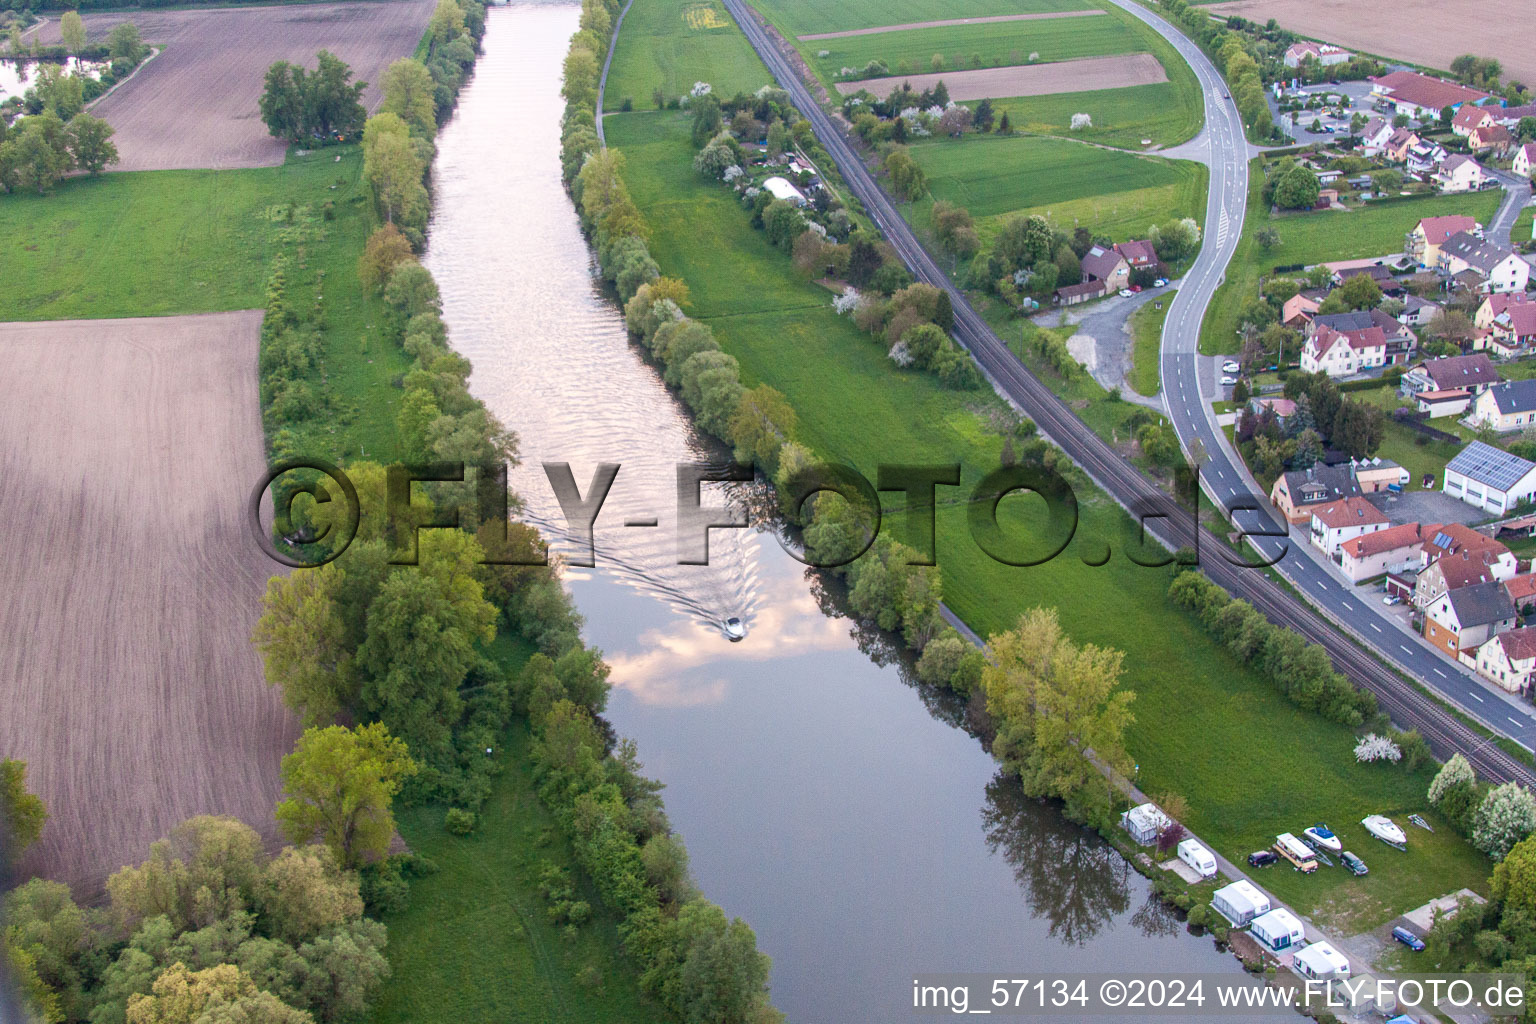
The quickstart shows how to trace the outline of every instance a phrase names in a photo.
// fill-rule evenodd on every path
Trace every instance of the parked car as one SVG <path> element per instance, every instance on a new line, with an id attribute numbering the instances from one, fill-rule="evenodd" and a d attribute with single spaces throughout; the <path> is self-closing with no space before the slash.
<path id="1" fill-rule="evenodd" d="M 1383 598 L 1383 604 L 1389 606 L 1394 606 L 1402 602 L 1402 598 L 1395 595 L 1388 595 Z"/>
<path id="2" fill-rule="evenodd" d="M 1368 869 L 1364 862 L 1356 855 L 1351 852 L 1346 850 L 1340 856 L 1344 866 L 1350 870 L 1353 875 L 1360 876 L 1368 875 Z"/>
<path id="3" fill-rule="evenodd" d="M 1154 287 L 1164 287 L 1169 283 L 1168 279 L 1164 278 L 1159 278 L 1154 281 Z"/>
<path id="4" fill-rule="evenodd" d="M 1234 387 L 1237 383 L 1237 379 L 1229 374 L 1221 378 L 1220 382 L 1223 387 Z"/>
<path id="5" fill-rule="evenodd" d="M 1238 362 L 1229 360 L 1222 364 L 1221 369 L 1225 374 L 1237 374 L 1240 370 L 1240 366 Z"/>
<path id="6" fill-rule="evenodd" d="M 1133 295 L 1133 291 L 1129 288 L 1124 288 L 1126 289 L 1121 289 L 1118 293 L 1120 297 L 1129 297 Z"/>
<path id="7" fill-rule="evenodd" d="M 1129 290 L 1133 293 L 1139 293 L 1143 290 L 1143 286 L 1138 284 L 1136 285 L 1131 285 Z"/>
<path id="8" fill-rule="evenodd" d="M 1422 939 L 1406 928 L 1399 926 L 1392 929 L 1392 937 L 1406 946 L 1414 952 L 1425 950 L 1425 944 Z"/>
<path id="9" fill-rule="evenodd" d="M 1270 866 L 1276 863 L 1278 859 L 1276 854 L 1267 850 L 1262 851 L 1256 851 L 1250 854 L 1247 859 L 1250 866 L 1257 867 L 1263 867 Z"/>

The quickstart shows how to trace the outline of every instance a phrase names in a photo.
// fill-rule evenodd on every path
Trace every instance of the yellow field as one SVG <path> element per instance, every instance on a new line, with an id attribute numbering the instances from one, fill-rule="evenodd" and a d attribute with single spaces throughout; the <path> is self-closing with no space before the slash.
<path id="1" fill-rule="evenodd" d="M 686 24 L 695 31 L 702 31 L 727 27 L 729 23 L 720 7 L 711 3 L 697 3 L 687 7 L 682 11 L 682 16 Z"/>

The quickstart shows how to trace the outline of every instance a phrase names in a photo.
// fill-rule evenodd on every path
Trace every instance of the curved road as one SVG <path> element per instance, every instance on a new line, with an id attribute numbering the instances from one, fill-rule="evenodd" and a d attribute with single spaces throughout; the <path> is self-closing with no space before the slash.
<path id="1" fill-rule="evenodd" d="M 956 334 L 1000 391 L 1009 397 L 1100 486 L 1128 509 L 1167 509 L 1170 500 L 1075 416 L 1054 394 L 1027 372 L 926 251 L 845 138 L 741 0 L 723 1 L 777 81 L 790 93 L 873 220 L 919 279 L 948 291 L 956 313 Z M 1466 754 L 1484 778 L 1536 784 L 1536 774 L 1465 724 L 1302 605 L 1264 573 L 1234 567 L 1224 557 L 1207 557 L 1201 564 L 1209 576 L 1230 593 L 1246 599 L 1276 623 L 1325 646 L 1339 671 L 1377 695 L 1381 704 L 1402 726 L 1419 728 L 1442 757 L 1456 750 Z M 1240 234 L 1246 191 L 1247 147 L 1233 103 L 1218 96 L 1224 91 L 1212 65 L 1198 49 L 1166 21 L 1126 0 L 1115 0 L 1169 39 L 1193 66 L 1206 89 L 1208 126 L 1202 137 L 1223 147 L 1223 164 L 1212 171 L 1207 225 L 1216 225 L 1169 314 L 1171 342 L 1163 364 L 1164 380 L 1190 398 L 1184 408 L 1204 408 L 1196 382 L 1196 350 L 1200 320 Z M 1193 542 L 1187 516 L 1148 520 L 1148 531 L 1173 548 Z M 1212 465 L 1213 490 L 1229 497 L 1250 489 L 1233 466 Z M 1508 721 L 1500 728 L 1491 716 L 1479 715 L 1489 726 L 1530 743 L 1536 740 L 1536 727 L 1516 731 Z M 1379 653 L 1391 664 L 1414 658 L 1416 652 L 1383 647 Z M 1204 440 L 1213 464 L 1222 458 L 1224 438 Z M 1183 429 L 1210 429 L 1203 415 Z M 1338 586 L 1325 581 L 1320 593 L 1343 593 Z M 1428 669 L 1425 652 L 1420 651 L 1415 662 Z M 1293 553 L 1285 561 L 1310 565 Z"/>

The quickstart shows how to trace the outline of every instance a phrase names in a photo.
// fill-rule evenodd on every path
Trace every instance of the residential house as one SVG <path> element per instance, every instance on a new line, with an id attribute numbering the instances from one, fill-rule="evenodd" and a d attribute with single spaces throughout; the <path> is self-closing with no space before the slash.
<path id="1" fill-rule="evenodd" d="M 1517 127 L 1520 120 L 1526 117 L 1536 117 L 1536 103 L 1531 104 L 1517 105 L 1490 108 L 1499 122 L 1505 126 L 1513 129 Z"/>
<path id="2" fill-rule="evenodd" d="M 1421 568 L 1427 568 L 1439 560 L 1454 556 L 1464 561 L 1474 554 L 1478 554 L 1484 564 L 1491 567 L 1493 578 L 1504 579 L 1512 578 L 1518 570 L 1518 562 L 1505 544 L 1483 533 L 1459 523 L 1451 523 L 1432 528 L 1425 526 L 1426 540 L 1421 550 L 1420 561 Z"/>
<path id="3" fill-rule="evenodd" d="M 1296 403 L 1292 400 L 1281 397 L 1262 397 L 1256 396 L 1249 399 L 1248 407 L 1257 415 L 1267 410 L 1273 412 L 1278 422 L 1282 425 L 1295 413 Z"/>
<path id="4" fill-rule="evenodd" d="M 1286 300 L 1282 309 L 1280 321 L 1284 326 L 1297 330 L 1304 330 L 1318 310 L 1320 302 L 1304 293 L 1299 293 Z"/>
<path id="5" fill-rule="evenodd" d="M 1387 529 L 1391 524 L 1387 517 L 1362 497 L 1349 497 L 1314 509 L 1310 523 L 1311 543 L 1337 561 L 1339 548 L 1345 541 Z"/>
<path id="6" fill-rule="evenodd" d="M 1470 652 L 1499 634 L 1513 629 L 1516 617 L 1514 607 L 1498 582 L 1485 582 L 1450 590 L 1441 595 L 1425 609 L 1425 638 L 1453 657 L 1459 657 L 1463 651 Z"/>
<path id="7" fill-rule="evenodd" d="M 1519 147 L 1515 152 L 1511 169 L 1514 174 L 1523 178 L 1530 177 L 1536 168 L 1536 142 L 1529 142 Z"/>
<path id="8" fill-rule="evenodd" d="M 1388 139 L 1392 137 L 1395 130 L 1388 119 L 1377 116 L 1369 119 L 1363 127 L 1359 135 L 1362 152 L 1366 157 L 1376 157 L 1383 153 Z"/>
<path id="9" fill-rule="evenodd" d="M 1487 173 L 1475 159 L 1464 154 L 1455 154 L 1445 158 L 1433 176 L 1436 186 L 1443 192 L 1463 192 L 1480 189 L 1489 179 Z"/>
<path id="10" fill-rule="evenodd" d="M 1483 300 L 1474 316 L 1474 326 L 1487 331 L 1492 329 L 1494 320 L 1511 306 L 1527 302 L 1528 297 L 1524 292 L 1490 293 Z"/>
<path id="11" fill-rule="evenodd" d="M 1513 146 L 1514 138 L 1509 129 L 1499 124 L 1490 124 L 1474 129 L 1468 137 L 1469 146 L 1475 151 L 1484 152 L 1496 157 L 1504 157 Z"/>
<path id="12" fill-rule="evenodd" d="M 1393 486 L 1403 487 L 1410 483 L 1411 475 L 1403 466 L 1393 460 L 1376 457 L 1362 460 L 1352 460 L 1351 464 L 1356 482 L 1362 494 L 1370 494 L 1388 490 Z"/>
<path id="13" fill-rule="evenodd" d="M 1536 464 L 1482 442 L 1473 440 L 1447 464 L 1442 490 L 1467 503 L 1495 514 L 1503 514 L 1536 495 Z"/>
<path id="14" fill-rule="evenodd" d="M 1444 593 L 1471 585 L 1489 582 L 1500 582 L 1495 575 L 1496 562 L 1489 562 L 1496 557 L 1485 551 L 1473 551 L 1461 555 L 1441 557 L 1415 575 L 1412 603 L 1416 608 L 1426 608 Z"/>
<path id="15" fill-rule="evenodd" d="M 1490 351 L 1502 358 L 1509 358 L 1529 352 L 1536 344 L 1536 303 L 1520 303 L 1511 305 L 1495 317 L 1490 328 L 1491 334 L 1488 344 Z"/>
<path id="16" fill-rule="evenodd" d="M 1404 296 L 1404 310 L 1398 317 L 1399 321 L 1405 325 L 1413 328 L 1421 328 L 1429 323 L 1443 309 L 1439 304 L 1412 294 Z"/>
<path id="17" fill-rule="evenodd" d="M 1395 129 L 1382 145 L 1380 155 L 1390 163 L 1405 164 L 1409 155 L 1422 141 L 1416 133 L 1405 127 Z"/>
<path id="18" fill-rule="evenodd" d="M 1439 257 L 1439 266 L 1441 271 L 1454 277 L 1468 270 L 1475 271 L 1484 281 L 1481 290 L 1487 292 L 1525 292 L 1532 266 L 1511 249 L 1491 240 L 1486 240 L 1466 231 L 1452 236 L 1442 244 Z"/>
<path id="19" fill-rule="evenodd" d="M 1074 305 L 1104 296 L 1107 292 L 1104 281 L 1085 281 L 1076 285 L 1064 286 L 1056 289 L 1055 293 L 1056 302 L 1061 305 Z"/>
<path id="20" fill-rule="evenodd" d="M 1441 245 L 1449 238 L 1461 232 L 1476 233 L 1480 231 L 1480 227 L 1473 217 L 1464 215 L 1447 215 L 1421 219 L 1412 231 L 1407 234 L 1405 245 L 1405 257 L 1423 267 L 1436 267 L 1438 263 Z"/>
<path id="21" fill-rule="evenodd" d="M 1390 269 L 1379 265 L 1367 265 L 1342 268 L 1335 271 L 1333 279 L 1338 286 L 1357 276 L 1369 276 L 1377 285 L 1380 291 L 1385 295 L 1401 294 L 1404 287 L 1394 278 Z"/>
<path id="22" fill-rule="evenodd" d="M 1397 112 L 1419 119 L 1438 118 L 1445 107 L 1450 106 L 1455 110 L 1466 104 L 1480 104 L 1491 98 L 1488 94 L 1457 83 L 1416 72 L 1403 70 L 1395 71 L 1371 79 L 1373 100 L 1391 105 Z"/>
<path id="23" fill-rule="evenodd" d="M 1316 315 L 1307 329 L 1308 337 L 1314 336 L 1325 327 L 1341 333 L 1362 332 L 1374 327 L 1380 331 L 1384 345 L 1383 365 L 1407 365 L 1411 360 L 1417 346 L 1417 336 L 1399 321 L 1379 309 L 1373 309 L 1336 314 Z"/>
<path id="24" fill-rule="evenodd" d="M 1360 490 L 1349 465 L 1330 466 L 1317 464 L 1307 469 L 1287 471 L 1279 476 L 1272 487 L 1271 500 L 1288 522 L 1295 524 L 1309 524 L 1315 508 L 1343 498 L 1360 495 Z"/>
<path id="25" fill-rule="evenodd" d="M 1536 571 L 1516 576 L 1504 581 L 1505 590 L 1519 613 L 1529 619 L 1536 610 Z"/>
<path id="26" fill-rule="evenodd" d="M 1493 125 L 1496 121 L 1490 110 L 1477 106 L 1467 105 L 1460 108 L 1453 117 L 1451 127 L 1454 134 L 1459 137 L 1466 138 L 1477 128 Z"/>
<path id="27" fill-rule="evenodd" d="M 1340 545 L 1338 563 L 1345 576 L 1356 584 L 1383 574 L 1418 568 L 1424 535 L 1425 527 L 1418 523 L 1407 523 L 1370 533 L 1345 541 Z"/>
<path id="28" fill-rule="evenodd" d="M 1408 149 L 1404 162 L 1405 172 L 1425 181 L 1436 172 L 1448 158 L 1446 150 L 1437 143 L 1430 140 L 1421 139 Z"/>
<path id="29" fill-rule="evenodd" d="M 1299 367 L 1306 373 L 1323 372 L 1335 378 L 1353 375 L 1386 365 L 1386 340 L 1380 328 L 1374 326 L 1360 330 L 1340 331 L 1327 326 L 1318 326 L 1315 319 L 1310 334 L 1302 349 Z"/>
<path id="30" fill-rule="evenodd" d="M 1488 427 L 1499 432 L 1522 430 L 1536 424 L 1536 379 L 1505 382 L 1488 389 L 1474 401 L 1467 419 L 1470 425 L 1477 427 Z"/>
<path id="31" fill-rule="evenodd" d="M 1159 258 L 1152 243 L 1146 240 L 1132 240 L 1116 244 L 1112 247 L 1127 263 L 1131 271 L 1146 269 L 1155 270 L 1159 265 Z"/>
<path id="32" fill-rule="evenodd" d="M 1118 291 L 1126 287 L 1129 282 L 1130 267 L 1124 256 L 1113 248 L 1094 244 L 1081 259 L 1080 264 L 1085 280 L 1102 282 L 1106 293 Z"/>
<path id="33" fill-rule="evenodd" d="M 1499 633 L 1477 649 L 1475 666 L 1478 673 L 1511 693 L 1529 694 L 1536 669 L 1536 628 L 1526 627 Z"/>
<path id="34" fill-rule="evenodd" d="M 1292 44 L 1285 52 L 1282 59 L 1286 67 L 1297 70 L 1306 60 L 1314 60 L 1324 66 L 1331 66 L 1349 61 L 1353 57 L 1352 52 L 1332 44 L 1303 40 Z"/>
<path id="35" fill-rule="evenodd" d="M 1486 354 L 1477 353 L 1469 355 L 1433 358 L 1415 365 L 1404 374 L 1400 382 L 1400 393 L 1406 398 L 1419 393 L 1464 389 L 1475 395 L 1502 381 L 1502 376 Z"/>

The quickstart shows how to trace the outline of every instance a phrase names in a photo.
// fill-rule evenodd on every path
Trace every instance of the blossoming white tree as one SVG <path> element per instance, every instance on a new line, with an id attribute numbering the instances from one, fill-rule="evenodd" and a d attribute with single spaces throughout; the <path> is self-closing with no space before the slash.
<path id="1" fill-rule="evenodd" d="M 1496 861 L 1503 859 L 1514 845 L 1536 831 L 1536 800 L 1529 791 L 1512 781 L 1492 789 L 1477 810 L 1473 828 L 1473 844 Z"/>
<path id="2" fill-rule="evenodd" d="M 1385 760 L 1396 764 L 1402 757 L 1401 750 L 1390 738 L 1373 733 L 1362 737 L 1356 745 L 1355 752 L 1357 762 L 1365 763 Z"/>

